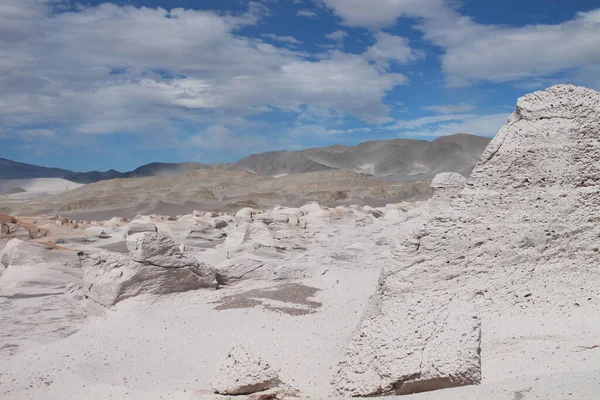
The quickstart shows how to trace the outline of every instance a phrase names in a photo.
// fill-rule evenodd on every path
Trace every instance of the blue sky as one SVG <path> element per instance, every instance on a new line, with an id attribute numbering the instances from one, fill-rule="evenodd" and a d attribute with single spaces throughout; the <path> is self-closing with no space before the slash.
<path id="1" fill-rule="evenodd" d="M 65 0 L 0 0 L 0 156 L 20 161 L 77 170 L 128 170 L 152 161 L 230 162 L 253 153 L 403 137 L 428 139 L 460 132 L 491 136 L 504 124 L 519 96 L 558 83 L 572 83 L 600 89 L 600 0 L 506 0 L 501 2 L 484 0 L 138 0 L 76 3 Z"/>

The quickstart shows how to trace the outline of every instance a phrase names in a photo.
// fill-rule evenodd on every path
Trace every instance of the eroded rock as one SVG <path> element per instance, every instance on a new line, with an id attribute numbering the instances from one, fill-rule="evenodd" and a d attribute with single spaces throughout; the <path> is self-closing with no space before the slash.
<path id="1" fill-rule="evenodd" d="M 213 288 L 217 285 L 215 276 L 211 269 L 206 266 L 187 266 L 176 268 L 167 268 L 151 265 L 146 265 L 133 261 L 129 257 L 114 253 L 100 253 L 91 256 L 85 263 L 87 267 L 84 276 L 83 292 L 86 297 L 106 307 L 110 307 L 120 301 L 142 294 L 167 294 L 207 288 Z"/>
<path id="2" fill-rule="evenodd" d="M 180 250 L 171 237 L 161 232 L 148 232 L 131 235 L 127 238 L 126 243 L 131 259 L 136 262 L 153 265 L 165 268 L 179 268 L 189 266 L 199 266 L 198 261 L 192 256 L 185 253 Z"/>
<path id="3" fill-rule="evenodd" d="M 208 266 L 200 263 L 193 257 L 183 252 L 170 237 L 159 232 L 146 232 L 128 237 L 127 244 L 130 256 L 113 253 L 101 253 L 92 255 L 83 262 L 86 267 L 83 289 L 84 295 L 97 303 L 109 307 L 122 300 L 142 294 L 164 294 L 194 290 L 202 288 L 214 288 L 218 285 L 214 271 Z"/>
<path id="4" fill-rule="evenodd" d="M 479 313 L 500 312 L 521 312 L 522 308 L 534 307 L 556 311 L 561 303 L 576 303 L 580 299 L 597 303 L 597 267 L 600 263 L 600 254 L 596 251 L 600 229 L 597 223 L 597 206 L 600 202 L 600 105 L 600 92 L 573 86 L 560 85 L 520 98 L 516 110 L 485 151 L 460 195 L 438 203 L 435 198 L 408 211 L 404 222 L 399 227 L 392 261 L 384 269 L 384 277 L 377 298 L 379 310 L 366 318 L 354 334 L 334 379 L 335 386 L 344 395 L 362 395 L 421 391 L 477 383 L 480 376 L 477 351 L 478 323 L 476 318 L 463 319 L 472 314 L 444 307 L 452 303 L 462 311 L 464 304 L 475 305 Z M 530 293 L 535 287 L 535 301 L 516 302 L 514 293 Z M 442 190 L 448 190 L 449 174 L 435 180 L 444 184 Z M 424 293 L 432 300 L 422 299 Z"/>
<path id="5" fill-rule="evenodd" d="M 236 345 L 228 350 L 222 363 L 216 372 L 212 381 L 212 386 L 216 393 L 227 395 L 243 395 L 250 394 L 266 390 L 275 387 L 280 384 L 276 371 L 265 361 L 253 354 L 244 347 L 240 345 Z"/>
<path id="6" fill-rule="evenodd" d="M 157 228 L 155 224 L 154 223 L 140 222 L 131 222 L 127 227 L 127 235 L 133 235 L 138 233 L 149 232 L 157 232 Z"/>
<path id="7" fill-rule="evenodd" d="M 385 314 L 378 314 L 365 320 L 359 330 L 360 334 L 355 336 L 347 348 L 343 359 L 340 363 L 332 383 L 337 390 L 345 395 L 356 396 L 386 395 L 393 394 L 400 395 L 479 383 L 481 378 L 480 365 L 480 321 L 472 304 L 439 304 L 436 300 L 421 297 L 404 304 L 398 309 Z"/>

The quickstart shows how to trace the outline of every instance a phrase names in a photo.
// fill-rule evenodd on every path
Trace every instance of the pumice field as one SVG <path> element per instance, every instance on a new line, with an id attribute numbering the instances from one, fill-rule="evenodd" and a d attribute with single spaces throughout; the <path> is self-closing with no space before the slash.
<path id="1" fill-rule="evenodd" d="M 242 204 L 161 214 L 111 215 L 107 204 L 96 220 L 57 211 L 59 201 L 92 185 L 67 187 L 53 198 L 53 212 L 18 213 L 18 193 L 5 196 L 14 213 L 0 215 L 0 399 L 32 399 L 267 399 L 376 397 L 465 400 L 597 399 L 600 381 L 600 92 L 572 85 L 559 85 L 518 98 L 513 114 L 481 154 L 469 178 L 455 172 L 437 172 L 415 196 L 386 204 L 331 204 L 315 200 L 294 204 Z"/>

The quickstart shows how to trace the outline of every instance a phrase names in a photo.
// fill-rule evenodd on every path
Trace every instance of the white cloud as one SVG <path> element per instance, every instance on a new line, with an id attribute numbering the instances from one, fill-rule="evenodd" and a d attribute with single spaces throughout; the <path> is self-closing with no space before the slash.
<path id="1" fill-rule="evenodd" d="M 319 15 L 315 12 L 310 10 L 302 9 L 300 10 L 298 10 L 296 15 L 299 17 L 314 18 L 315 18 Z"/>
<path id="2" fill-rule="evenodd" d="M 391 73 L 369 63 L 368 57 L 350 54 L 335 50 L 322 54 L 317 61 L 303 53 L 239 35 L 240 28 L 258 24 L 266 10 L 256 3 L 250 3 L 248 11 L 236 15 L 181 9 L 167 10 L 103 4 L 96 7 L 82 7 L 76 11 L 58 12 L 42 0 L 3 0 L 0 9 L 0 60 L 0 125 L 14 132 L 45 124 L 61 127 L 56 132 L 75 132 L 91 134 L 130 132 L 160 132 L 168 135 L 177 131 L 173 121 L 211 123 L 212 118 L 241 118 L 277 109 L 300 112 L 307 104 L 334 114 L 349 114 L 369 122 L 378 123 L 389 121 L 388 108 L 382 102 L 383 97 L 396 86 L 407 82 L 403 74 Z M 390 53 L 381 59 L 398 60 L 407 56 Z M 293 37 L 278 37 L 286 43 L 293 43 Z"/>
<path id="3" fill-rule="evenodd" d="M 301 107 L 302 111 L 297 118 L 298 121 L 314 121 L 325 122 L 340 118 L 343 118 L 343 115 L 331 109 L 330 109 L 310 104 L 305 106 Z"/>
<path id="4" fill-rule="evenodd" d="M 456 15 L 451 19 L 442 23 L 435 21 L 426 22 L 422 27 L 426 38 L 445 49 L 445 53 L 442 57 L 442 65 L 450 85 L 463 85 L 481 81 L 505 82 L 529 78 L 550 76 L 558 72 L 574 68 L 585 69 L 600 65 L 600 40 L 598 40 L 600 29 L 600 9 L 584 13 L 579 13 L 574 19 L 555 25 L 530 25 L 522 27 L 513 27 L 482 25 L 469 18 Z"/>
<path id="5" fill-rule="evenodd" d="M 418 27 L 423 33 L 425 39 L 444 49 L 441 60 L 448 84 L 452 86 L 466 85 L 482 81 L 503 82 L 550 77 L 560 72 L 575 69 L 570 80 L 600 88 L 600 83 L 595 72 L 600 65 L 600 9 L 579 13 L 570 20 L 556 24 L 539 24 L 516 27 L 479 24 L 474 19 L 459 12 L 459 2 L 443 0 L 318 0 L 341 18 L 344 25 L 378 29 L 392 26 L 402 17 L 418 20 Z"/>
<path id="6" fill-rule="evenodd" d="M 372 0 L 368 1 L 362 0 L 316 0 L 333 10 L 342 20 L 342 23 L 348 26 L 366 27 L 376 29 L 393 26 L 400 17 L 420 18 L 426 16 L 434 16 L 446 13 L 446 0 Z"/>
<path id="7" fill-rule="evenodd" d="M 417 60 L 423 58 L 424 54 L 420 51 L 412 49 L 409 45 L 408 39 L 382 32 L 375 33 L 376 43 L 367 49 L 363 56 L 367 59 L 374 62 L 378 66 L 384 70 L 389 68 L 391 62 L 395 62 L 403 64 L 408 62 Z"/>
<path id="8" fill-rule="evenodd" d="M 394 125 L 386 127 L 387 130 L 397 131 L 400 136 L 423 136 L 436 137 L 450 135 L 458 133 L 466 133 L 484 136 L 495 136 L 499 129 L 505 125 L 510 114 L 504 113 L 498 114 L 479 115 L 473 114 L 459 114 L 424 117 L 413 120 L 396 121 Z"/>
<path id="9" fill-rule="evenodd" d="M 327 38 L 331 40 L 339 42 L 343 42 L 348 35 L 349 34 L 345 31 L 341 30 L 337 30 L 333 32 L 326 35 L 324 36 Z"/>
<path id="10" fill-rule="evenodd" d="M 264 33 L 266 34 L 261 34 L 262 37 L 265 37 L 271 39 L 275 41 L 280 42 L 295 44 L 301 44 L 302 42 L 292 36 L 281 36 L 274 34 L 268 34 Z"/>
<path id="11" fill-rule="evenodd" d="M 337 129 L 333 129 L 327 130 L 327 134 L 332 135 L 340 135 L 358 133 L 368 133 L 373 131 L 373 128 L 365 127 L 361 127 L 363 128 L 354 128 L 342 130 Z"/>
<path id="12" fill-rule="evenodd" d="M 388 126 L 384 129 L 391 130 L 404 130 L 420 128 L 425 126 L 442 123 L 447 123 L 451 121 L 462 121 L 474 117 L 474 115 L 470 114 L 454 114 L 450 115 L 430 116 L 409 120 L 396 120 L 393 125 Z"/>
<path id="13" fill-rule="evenodd" d="M 423 109 L 434 112 L 444 114 L 451 114 L 467 112 L 476 109 L 476 106 L 466 103 L 460 103 L 452 105 L 442 105 L 428 106 L 422 107 Z"/>

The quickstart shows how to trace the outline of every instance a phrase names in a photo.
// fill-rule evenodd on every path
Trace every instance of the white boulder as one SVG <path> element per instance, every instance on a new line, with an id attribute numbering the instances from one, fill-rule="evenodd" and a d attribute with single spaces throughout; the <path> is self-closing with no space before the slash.
<path id="1" fill-rule="evenodd" d="M 311 201 L 304 205 L 305 206 L 300 207 L 300 211 L 301 211 L 305 214 L 313 213 L 318 211 L 322 209 L 318 202 Z"/>
<path id="2" fill-rule="evenodd" d="M 127 238 L 126 243 L 131 259 L 136 262 L 167 268 L 177 268 L 189 266 L 197 266 L 198 262 L 194 257 L 185 253 L 181 252 L 171 237 L 161 232 L 147 232 L 132 235 Z"/>
<path id="3" fill-rule="evenodd" d="M 127 247 L 130 252 L 130 256 L 113 253 L 101 253 L 92 255 L 83 263 L 87 268 L 85 272 L 83 291 L 85 296 L 95 302 L 108 307 L 124 299 L 142 294 L 165 294 L 205 288 L 213 288 L 218 285 L 214 271 L 208 266 L 200 263 L 193 257 L 181 251 L 171 238 L 161 233 L 148 232 L 130 236 L 127 240 Z"/>
<path id="4" fill-rule="evenodd" d="M 252 253 L 268 251 L 275 247 L 275 242 L 273 237 L 268 228 L 263 222 L 256 222 L 250 223 L 243 223 L 230 232 L 224 242 L 217 247 L 227 251 L 231 254 L 241 253 L 243 252 Z"/>
<path id="5" fill-rule="evenodd" d="M 276 371 L 265 361 L 253 354 L 244 347 L 240 345 L 236 345 L 229 349 L 223 361 L 216 372 L 212 380 L 212 386 L 215 392 L 224 395 L 246 395 L 266 390 L 278 386 L 280 382 Z"/>
<path id="6" fill-rule="evenodd" d="M 252 208 L 248 207 L 247 207 L 240 209 L 235 215 L 235 217 L 243 221 L 249 222 L 252 221 L 253 214 L 257 211 Z"/>

